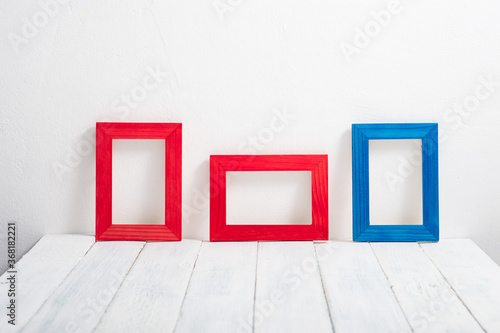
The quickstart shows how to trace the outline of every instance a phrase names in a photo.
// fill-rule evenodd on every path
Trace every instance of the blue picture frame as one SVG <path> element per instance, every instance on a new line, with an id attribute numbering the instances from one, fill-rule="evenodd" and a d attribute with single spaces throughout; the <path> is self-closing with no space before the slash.
<path id="1" fill-rule="evenodd" d="M 438 181 L 438 123 L 393 123 L 391 124 L 352 124 L 352 158 L 353 214 L 353 241 L 387 242 L 439 241 L 439 204 Z M 422 177 L 423 207 L 423 225 L 370 225 L 369 190 L 369 140 L 380 140 L 383 139 L 422 139 Z"/>

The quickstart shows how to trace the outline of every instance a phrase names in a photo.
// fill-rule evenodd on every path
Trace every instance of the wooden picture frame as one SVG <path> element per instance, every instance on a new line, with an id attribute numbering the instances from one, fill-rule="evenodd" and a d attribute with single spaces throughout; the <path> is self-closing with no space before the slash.
<path id="1" fill-rule="evenodd" d="M 182 127 L 181 123 L 126 123 L 96 122 L 96 241 L 110 240 L 143 241 L 177 241 L 182 239 Z M 165 225 L 118 224 L 112 224 L 112 139 L 165 139 Z"/>
<path id="2" fill-rule="evenodd" d="M 353 241 L 360 241 L 383 242 L 400 241 L 439 241 L 439 205 L 438 182 L 438 123 L 395 123 L 393 124 L 352 124 L 352 153 L 353 219 Z M 423 225 L 370 225 L 369 190 L 369 140 L 380 140 L 383 139 L 422 139 L 422 181 L 423 203 Z"/>
<path id="3" fill-rule="evenodd" d="M 309 241 L 316 240 L 328 240 L 328 155 L 210 155 L 210 188 L 210 241 L 245 241 L 272 240 L 276 241 L 297 240 Z M 226 175 L 227 171 L 311 171 L 312 211 L 312 223 L 308 225 L 226 225 Z"/>

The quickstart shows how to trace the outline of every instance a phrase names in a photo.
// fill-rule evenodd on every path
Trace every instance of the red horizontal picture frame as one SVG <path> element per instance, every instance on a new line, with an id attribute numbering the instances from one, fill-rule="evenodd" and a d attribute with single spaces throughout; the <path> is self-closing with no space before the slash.
<path id="1" fill-rule="evenodd" d="M 316 240 L 328 240 L 328 155 L 210 155 L 210 194 L 210 241 L 247 241 L 272 240 L 276 241 L 297 240 L 307 241 Z M 312 223 L 308 225 L 226 225 L 226 175 L 227 171 L 311 171 L 312 211 Z"/>
<path id="2" fill-rule="evenodd" d="M 96 127 L 96 241 L 103 241 L 118 240 L 129 241 L 133 240 L 140 241 L 178 241 L 182 239 L 182 129 L 181 123 L 127 123 L 97 122 Z M 165 139 L 165 225 L 119 224 L 112 224 L 112 139 Z"/>

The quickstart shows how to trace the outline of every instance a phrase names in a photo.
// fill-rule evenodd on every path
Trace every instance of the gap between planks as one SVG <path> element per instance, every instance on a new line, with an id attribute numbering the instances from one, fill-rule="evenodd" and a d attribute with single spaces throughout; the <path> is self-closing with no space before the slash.
<path id="1" fill-rule="evenodd" d="M 335 328 L 333 322 L 332 313 L 330 303 L 329 301 L 327 292 L 325 288 L 324 280 L 323 275 L 321 271 L 321 269 L 319 269 L 319 273 L 322 287 L 323 293 L 326 303 L 330 320 L 332 332 L 335 333 Z M 315 242 L 314 245 L 315 257 L 318 263 L 318 269 L 319 267 L 319 261 L 316 244 Z"/>
<path id="2" fill-rule="evenodd" d="M 254 332 L 260 333 L 269 332 L 332 332 L 332 325 L 319 270 L 314 243 L 310 242 L 295 242 L 259 242 L 258 247 L 258 256 L 255 294 L 254 319 Z"/>
<path id="3" fill-rule="evenodd" d="M 343 242 L 325 242 L 315 244 L 318 254 L 317 258 L 323 279 L 323 285 L 329 305 L 330 315 L 334 329 L 337 333 L 350 332 L 412 332 L 407 320 L 396 298 L 379 263 L 369 244 L 365 243 Z"/>
<path id="4" fill-rule="evenodd" d="M 199 258 L 200 251 L 203 244 L 203 240 L 202 242 L 201 240 L 200 245 L 196 254 L 196 258 L 193 265 L 193 268 L 190 273 L 188 282 L 186 288 L 184 292 L 184 296 L 182 299 L 181 305 L 179 311 L 179 312 L 175 321 L 174 327 L 172 331 L 173 332 L 175 332 L 177 325 L 181 315 L 181 311 L 184 305 L 184 303 L 192 277 L 194 271 Z"/>
<path id="5" fill-rule="evenodd" d="M 99 242 L 92 247 L 54 292 L 30 319 L 24 327 L 24 332 L 38 332 L 42 331 L 55 332 L 93 331 L 112 300 L 127 273 L 145 244 L 141 242 Z"/>
<path id="6" fill-rule="evenodd" d="M 399 300 L 394 291 L 393 285 L 392 285 L 386 272 L 381 264 L 379 259 L 376 254 L 371 244 L 372 243 L 369 243 L 372 251 L 377 261 L 377 262 L 381 269 L 390 287 L 395 299 L 396 299 L 397 303 L 402 310 L 403 310 L 400 300 Z M 411 326 L 410 322 L 407 315 L 404 310 L 403 312 L 404 316 L 408 325 L 412 331 L 413 333 L 414 331 L 414 330 Z"/>
<path id="7" fill-rule="evenodd" d="M 219 243 L 203 242 L 196 267 L 193 272 L 175 330 L 177 332 L 222 332 L 235 331 L 240 328 L 242 332 L 252 331 L 252 323 L 254 312 L 254 294 L 257 242 L 223 242 Z"/>
<path id="8" fill-rule="evenodd" d="M 21 258 L 16 264 L 17 276 L 18 280 L 16 284 L 16 302 L 18 306 L 22 306 L 16 317 L 16 326 L 8 325 L 3 319 L 0 323 L 0 331 L 5 332 L 15 332 L 21 330 L 31 318 L 46 302 L 60 286 L 95 244 L 94 237 L 81 235 L 45 235 L 34 245 L 32 249 Z M 1 278 L 0 291 L 3 297 L 7 294 L 6 289 L 7 285 L 3 283 L 4 278 L 8 275 L 8 270 Z M 2 297 L 0 303 L 4 309 L 4 302 L 9 299 Z"/>
<path id="9" fill-rule="evenodd" d="M 372 249 L 406 317 L 414 332 L 441 332 L 445 331 L 462 332 L 483 332 L 482 328 L 466 307 L 459 299 L 456 294 L 434 264 L 425 254 L 418 243 L 369 243 Z"/>
<path id="10" fill-rule="evenodd" d="M 457 297 L 467 310 L 484 332 L 488 332 L 485 328 L 477 318 L 472 312 L 471 310 L 460 296 L 454 286 L 443 273 L 441 269 L 432 258 L 429 254 L 425 252 L 424 247 L 423 249 L 422 244 L 418 243 L 421 249 L 429 259 L 439 272 L 445 281 L 446 281 Z"/>
<path id="11" fill-rule="evenodd" d="M 446 240 L 439 243 L 420 244 L 425 253 L 434 263 L 438 268 L 443 276 L 453 288 L 455 292 L 485 331 L 492 332 L 500 330 L 500 317 L 497 312 L 500 307 L 500 267 L 478 247 L 475 243 L 468 239 L 463 240 Z"/>
<path id="12" fill-rule="evenodd" d="M 186 292 L 201 246 L 201 241 L 185 240 L 180 242 L 147 243 L 144 247 L 131 268 L 100 321 L 95 332 L 103 332 L 116 331 L 125 332 L 154 331 L 160 328 L 164 331 L 169 332 L 174 330 Z"/>
<path id="13" fill-rule="evenodd" d="M 255 274 L 254 293 L 254 298 L 253 303 L 254 301 L 253 308 L 252 327 L 252 333 L 256 332 L 255 331 L 255 317 L 256 307 L 257 287 L 258 270 L 259 252 L 259 242 L 257 242 L 257 247 L 256 258 L 257 256 L 255 267 Z"/>

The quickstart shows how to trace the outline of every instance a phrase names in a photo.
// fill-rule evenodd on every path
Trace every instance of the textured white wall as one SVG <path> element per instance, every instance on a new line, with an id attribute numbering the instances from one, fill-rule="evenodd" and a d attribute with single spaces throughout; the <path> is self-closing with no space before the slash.
<path id="1" fill-rule="evenodd" d="M 0 230 L 4 233 L 8 221 L 18 222 L 18 254 L 24 254 L 42 235 L 50 233 L 94 233 L 95 151 L 93 140 L 96 121 L 174 121 L 183 123 L 183 168 L 184 238 L 207 239 L 209 227 L 207 191 L 210 154 L 261 153 L 329 153 L 330 239 L 350 240 L 352 231 L 350 125 L 359 122 L 439 122 L 443 136 L 440 145 L 440 221 L 442 238 L 470 237 L 500 264 L 500 85 L 500 2 L 494 0 L 338 1 L 241 0 L 167 1 L 124 0 L 118 1 L 0 1 L 0 189 Z M 6 269 L 6 238 L 1 236 L 0 271 Z"/>

